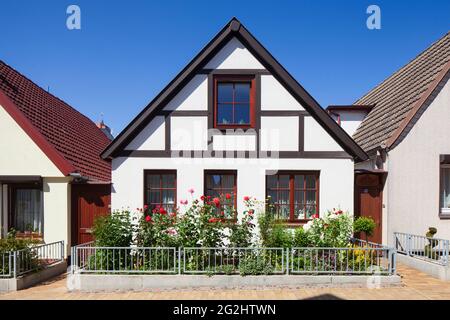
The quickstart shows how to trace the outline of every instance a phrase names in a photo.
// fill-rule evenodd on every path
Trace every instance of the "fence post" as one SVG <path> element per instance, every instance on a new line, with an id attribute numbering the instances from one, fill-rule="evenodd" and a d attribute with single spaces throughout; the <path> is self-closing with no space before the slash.
<path id="1" fill-rule="evenodd" d="M 181 247 L 179 247 L 178 250 L 178 273 L 180 276 L 181 272 Z"/>
<path id="2" fill-rule="evenodd" d="M 449 261 L 449 254 L 450 240 L 446 240 L 445 242 L 444 240 L 444 248 L 443 259 L 444 261 L 443 260 L 444 265 L 447 265 Z"/>
<path id="3" fill-rule="evenodd" d="M 17 276 L 17 251 L 13 251 L 13 278 L 16 278 Z"/>
<path id="4" fill-rule="evenodd" d="M 61 261 L 64 260 L 65 245 L 64 240 L 63 240 L 60 245 L 61 245 L 60 259 Z"/>
<path id="5" fill-rule="evenodd" d="M 290 264 L 289 259 L 289 248 L 287 248 L 286 251 L 286 274 L 289 275 Z"/>
<path id="6" fill-rule="evenodd" d="M 408 256 L 411 256 L 411 240 L 412 238 L 410 234 L 407 235 L 406 248 L 406 252 Z"/>
<path id="7" fill-rule="evenodd" d="M 389 254 L 390 266 L 390 273 L 391 275 L 395 275 L 396 271 L 396 250 L 392 248 L 390 248 L 389 250 Z"/>
<path id="8" fill-rule="evenodd" d="M 70 269 L 72 274 L 74 274 L 75 260 L 74 262 L 75 258 L 75 246 L 73 247 L 71 247 L 71 267 Z"/>

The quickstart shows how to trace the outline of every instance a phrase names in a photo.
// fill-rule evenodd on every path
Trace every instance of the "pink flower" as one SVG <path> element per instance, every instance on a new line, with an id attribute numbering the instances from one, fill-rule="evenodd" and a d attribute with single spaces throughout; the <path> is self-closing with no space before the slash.
<path id="1" fill-rule="evenodd" d="M 185 205 L 189 204 L 188 203 L 188 201 L 186 200 L 180 200 L 180 204 Z"/>
<path id="2" fill-rule="evenodd" d="M 151 217 L 152 216 L 146 216 L 145 219 L 148 223 L 149 222 L 152 220 Z"/>
<path id="3" fill-rule="evenodd" d="M 244 201 L 249 201 L 250 199 L 250 197 L 248 196 L 244 196 L 243 200 L 244 198 Z"/>
<path id="4" fill-rule="evenodd" d="M 189 193 L 193 194 L 195 192 L 193 188 L 189 188 L 188 191 Z"/>
<path id="5" fill-rule="evenodd" d="M 213 201 L 215 206 L 218 207 L 220 206 L 220 199 L 218 198 L 214 198 Z"/>
<path id="6" fill-rule="evenodd" d="M 315 219 L 319 218 L 319 214 L 315 214 L 310 217 L 314 219 Z"/>
<path id="7" fill-rule="evenodd" d="M 254 210 L 252 209 L 251 208 L 248 212 L 249 215 L 253 215 L 254 214 Z"/>
<path id="8" fill-rule="evenodd" d="M 148 209 L 148 205 L 144 205 L 143 209 L 144 207 L 144 210 L 146 210 Z"/>
<path id="9" fill-rule="evenodd" d="M 159 213 L 162 214 L 167 214 L 167 212 L 162 206 L 159 210 Z"/>
<path id="10" fill-rule="evenodd" d="M 231 199 L 231 195 L 232 194 L 226 193 L 225 197 L 227 198 L 225 199 Z"/>

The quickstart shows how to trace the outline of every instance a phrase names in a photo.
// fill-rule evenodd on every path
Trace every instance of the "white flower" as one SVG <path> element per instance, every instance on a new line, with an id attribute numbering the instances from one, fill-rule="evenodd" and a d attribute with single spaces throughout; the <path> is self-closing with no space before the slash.
<path id="1" fill-rule="evenodd" d="M 313 221 L 311 220 L 309 221 L 304 225 L 303 226 L 304 231 L 308 231 L 312 226 L 313 225 Z"/>

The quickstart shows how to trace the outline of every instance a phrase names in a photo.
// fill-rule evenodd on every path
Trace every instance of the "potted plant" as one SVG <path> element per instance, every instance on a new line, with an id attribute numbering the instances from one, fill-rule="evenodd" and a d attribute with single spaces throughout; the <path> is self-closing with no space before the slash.
<path id="1" fill-rule="evenodd" d="M 368 238 L 373 235 L 374 230 L 376 226 L 376 224 L 374 220 L 370 217 L 366 217 L 360 216 L 354 221 L 353 228 L 355 233 L 361 233 L 361 232 L 365 234 L 365 238 L 366 242 L 368 242 Z"/>

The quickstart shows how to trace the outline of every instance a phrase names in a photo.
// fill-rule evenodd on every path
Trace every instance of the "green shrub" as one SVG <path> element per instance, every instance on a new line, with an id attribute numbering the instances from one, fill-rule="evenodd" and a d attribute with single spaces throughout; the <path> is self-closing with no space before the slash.
<path id="1" fill-rule="evenodd" d="M 94 222 L 93 233 L 95 241 L 95 245 L 99 247 L 130 247 L 132 240 L 133 230 L 130 218 L 130 211 L 116 211 L 109 215 L 97 217 Z"/>
<path id="2" fill-rule="evenodd" d="M 360 216 L 355 220 L 353 224 L 353 228 L 355 233 L 359 233 L 361 232 L 365 234 L 366 241 L 368 241 L 368 237 L 372 235 L 376 226 L 376 224 L 374 220 L 370 217 L 366 217 Z"/>
<path id="3" fill-rule="evenodd" d="M 283 248 L 288 248 L 292 247 L 293 242 L 293 238 L 292 231 L 281 224 L 279 223 L 274 223 L 270 231 L 267 247 L 278 248 L 282 247 Z"/>
<path id="4" fill-rule="evenodd" d="M 302 228 L 304 227 L 300 227 L 296 229 L 295 230 L 294 232 L 293 247 L 308 247 L 310 244 L 308 233 Z"/>
<path id="5" fill-rule="evenodd" d="M 268 275 L 274 273 L 274 267 L 268 259 L 265 259 L 263 255 L 255 254 L 250 254 L 241 259 L 239 265 L 239 272 L 241 276 L 254 275 Z"/>

